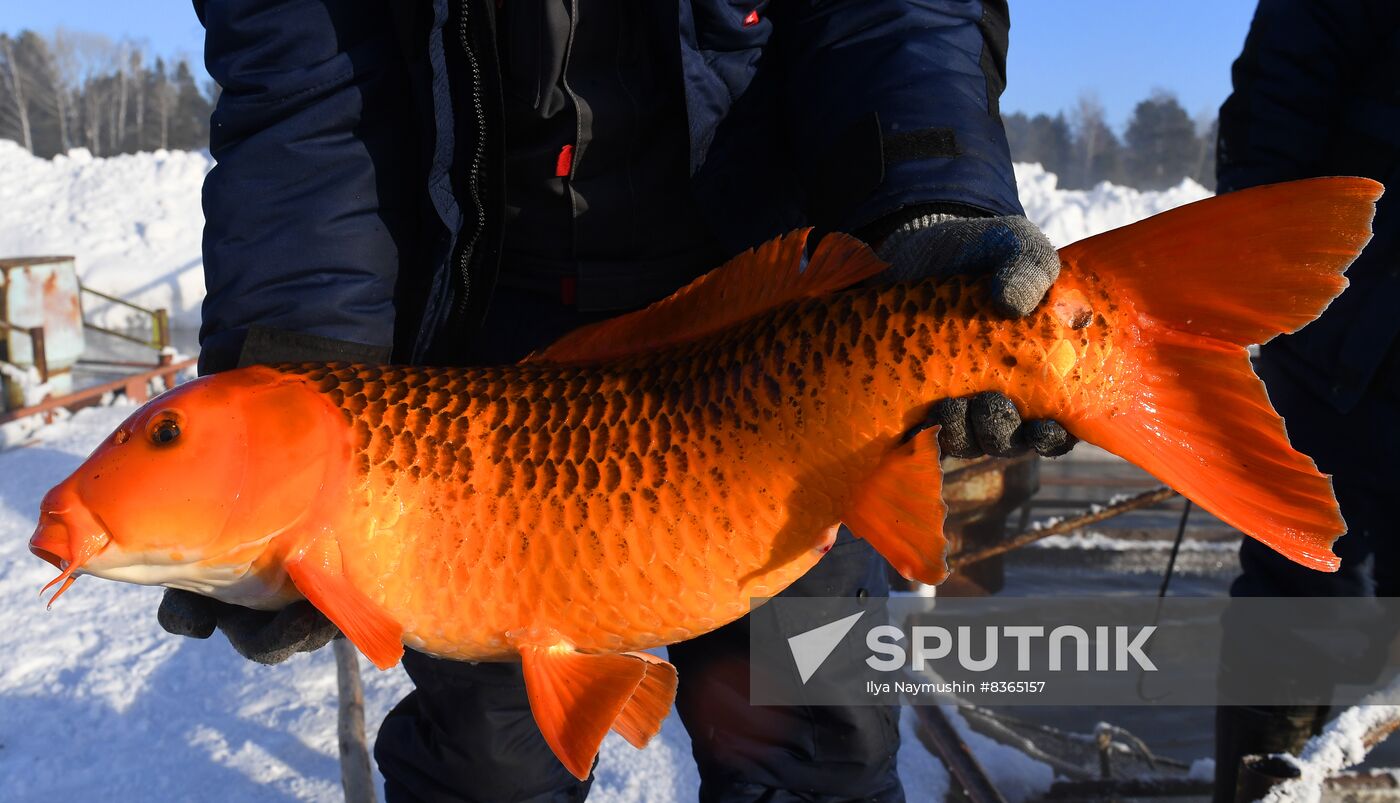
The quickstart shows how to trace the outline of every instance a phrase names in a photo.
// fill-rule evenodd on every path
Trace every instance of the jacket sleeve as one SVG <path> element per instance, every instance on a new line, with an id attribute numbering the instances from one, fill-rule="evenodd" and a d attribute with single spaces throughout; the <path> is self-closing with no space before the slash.
<path id="1" fill-rule="evenodd" d="M 1372 17 L 1371 8 L 1380 9 L 1381 3 L 1339 2 L 1332 0 L 1260 0 L 1242 52 L 1232 67 L 1233 92 L 1220 109 L 1217 155 L 1217 190 L 1221 192 L 1316 175 L 1335 150 L 1334 135 L 1343 125 L 1349 91 L 1363 80 L 1362 69 L 1375 59 L 1374 48 L 1383 46 L 1383 27 Z"/>
<path id="2" fill-rule="evenodd" d="M 775 37 L 779 37 L 788 84 L 786 92 L 797 164 L 803 173 L 809 216 L 817 225 L 848 230 L 860 228 L 908 205 L 951 204 L 995 215 L 1022 213 L 997 102 L 1004 87 L 1009 16 L 1005 0 L 841 0 L 788 2 L 773 5 Z"/>
<path id="3" fill-rule="evenodd" d="M 395 318 L 394 293 L 408 198 L 403 177 L 411 173 L 411 139 L 402 132 L 403 70 L 386 4 L 345 3 L 328 0 L 197 0 L 196 9 L 206 28 L 206 67 L 221 89 L 211 123 L 211 152 L 217 163 L 205 180 L 203 202 L 206 221 L 203 248 L 207 294 L 203 309 L 201 370 L 219 370 L 236 364 L 250 328 L 261 327 L 381 347 L 391 344 Z"/>

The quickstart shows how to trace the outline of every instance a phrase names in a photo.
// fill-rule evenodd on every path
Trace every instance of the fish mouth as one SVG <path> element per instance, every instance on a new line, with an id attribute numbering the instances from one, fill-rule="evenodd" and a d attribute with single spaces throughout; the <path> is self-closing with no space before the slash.
<path id="1" fill-rule="evenodd" d="M 78 502 L 56 510 L 46 505 L 42 507 L 38 525 L 29 543 L 31 552 L 60 570 L 60 574 L 44 586 L 39 592 L 41 596 L 56 584 L 62 584 L 48 601 L 48 607 L 73 584 L 83 566 L 104 549 L 111 540 L 106 529 L 94 515 Z"/>

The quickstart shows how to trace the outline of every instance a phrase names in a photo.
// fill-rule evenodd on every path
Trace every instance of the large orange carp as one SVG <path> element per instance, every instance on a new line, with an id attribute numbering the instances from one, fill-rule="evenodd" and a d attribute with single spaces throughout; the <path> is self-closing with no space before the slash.
<path id="1" fill-rule="evenodd" d="M 854 239 L 829 235 L 805 258 L 806 232 L 791 234 L 737 258 L 646 310 L 582 329 L 517 365 L 489 369 L 312 365 L 246 368 L 192 381 L 142 406 L 44 501 L 31 550 L 61 568 L 62 593 L 78 574 L 186 589 L 263 610 L 307 598 L 380 668 L 394 665 L 406 645 L 433 655 L 472 661 L 522 661 L 532 711 L 549 744 L 569 770 L 584 778 L 609 728 L 640 747 L 657 732 L 674 696 L 675 669 L 642 651 L 702 634 L 745 615 L 752 598 L 777 594 L 819 561 L 843 521 L 908 577 L 935 584 L 946 576 L 936 430 L 920 426 L 938 399 L 1000 390 L 1028 417 L 1057 419 L 1073 434 L 1138 464 L 1222 519 L 1308 567 L 1336 569 L 1330 544 L 1345 529 L 1328 478 L 1293 448 L 1250 365 L 1246 348 L 1312 321 L 1345 286 L 1343 272 L 1367 241 L 1380 184 L 1341 177 L 1261 187 L 1191 204 L 1062 249 L 1063 273 L 1035 313 L 1021 320 L 998 316 L 975 279 L 880 282 L 883 264 Z"/>

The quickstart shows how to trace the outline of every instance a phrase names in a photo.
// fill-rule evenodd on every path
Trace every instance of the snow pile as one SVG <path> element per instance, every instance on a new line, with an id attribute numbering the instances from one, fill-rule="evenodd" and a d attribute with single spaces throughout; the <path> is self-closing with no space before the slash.
<path id="1" fill-rule="evenodd" d="M 33 157 L 12 141 L 0 140 L 0 248 L 0 257 L 51 254 L 75 255 L 81 279 L 92 287 L 148 307 L 169 308 L 178 329 L 197 329 L 204 291 L 200 243 L 203 224 L 200 194 L 203 177 L 214 162 L 206 152 L 161 151 L 97 159 L 81 148 L 49 161 Z M 1028 215 L 1059 246 L 1211 194 L 1190 179 L 1165 192 L 1145 192 L 1104 183 L 1090 190 L 1064 190 L 1057 188 L 1057 177 L 1037 164 L 1015 165 L 1019 193 Z M 90 310 L 107 326 L 128 324 L 129 311 L 100 306 L 88 298 Z"/>
<path id="2" fill-rule="evenodd" d="M 24 368 L 5 362 L 0 362 L 0 380 L 8 381 L 12 386 L 20 389 L 24 405 L 36 405 L 51 393 L 50 384 L 42 381 L 41 376 L 37 368 L 33 367 Z"/>
<path id="3" fill-rule="evenodd" d="M 1400 721 L 1400 705 L 1381 703 L 1393 700 L 1400 694 L 1400 680 L 1386 688 L 1371 694 L 1358 705 L 1345 710 L 1318 736 L 1311 738 L 1304 747 L 1300 758 L 1282 755 L 1297 766 L 1301 773 L 1299 777 L 1276 786 L 1263 799 L 1263 803 L 1312 803 L 1321 800 L 1323 783 L 1327 778 L 1364 761 L 1371 746 L 1383 739 Z"/>
<path id="4" fill-rule="evenodd" d="M 214 162 L 203 152 L 161 151 L 97 159 L 81 148 L 50 160 L 35 158 L 12 141 L 0 141 L 0 256 L 73 255 L 84 284 L 150 308 L 168 308 L 177 328 L 197 328 L 204 291 L 201 250 L 203 220 L 200 197 L 203 177 Z M 84 298 L 90 317 L 108 328 L 129 326 L 131 311 Z"/>
<path id="5" fill-rule="evenodd" d="M 1019 195 L 1028 217 L 1044 230 L 1049 239 L 1057 246 L 1063 246 L 1080 239 L 1131 223 L 1157 213 L 1210 196 L 1211 192 L 1195 181 L 1187 178 L 1170 190 L 1146 192 L 1103 182 L 1089 190 L 1064 190 L 1057 187 L 1058 177 L 1038 164 L 1016 164 L 1015 169 Z"/>

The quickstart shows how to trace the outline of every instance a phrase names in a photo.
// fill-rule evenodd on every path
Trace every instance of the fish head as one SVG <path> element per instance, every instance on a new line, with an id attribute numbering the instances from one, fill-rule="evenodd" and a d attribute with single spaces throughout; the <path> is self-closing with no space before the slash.
<path id="1" fill-rule="evenodd" d="M 347 424 L 335 408 L 303 380 L 266 368 L 247 368 L 198 379 L 160 395 L 136 411 L 92 452 L 79 468 L 44 497 L 30 551 L 62 570 L 60 595 L 80 573 L 128 582 L 184 588 L 253 607 L 279 607 L 289 601 L 285 578 L 275 554 L 279 537 L 320 524 L 314 518 L 335 466 L 348 465 Z"/>

